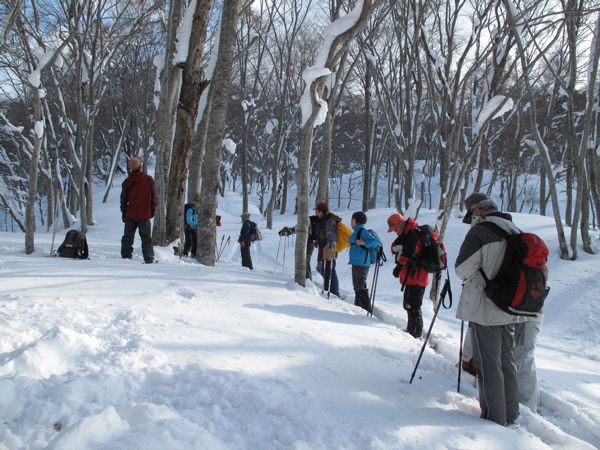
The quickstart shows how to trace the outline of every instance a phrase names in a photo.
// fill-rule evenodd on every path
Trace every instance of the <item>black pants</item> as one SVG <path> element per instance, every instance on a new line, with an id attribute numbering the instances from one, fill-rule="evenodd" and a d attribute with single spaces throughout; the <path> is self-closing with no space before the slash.
<path id="1" fill-rule="evenodd" d="M 185 240 L 183 254 L 185 256 L 187 256 L 191 248 L 191 256 L 194 257 L 196 256 L 197 244 L 197 230 L 193 229 L 185 229 Z"/>
<path id="2" fill-rule="evenodd" d="M 421 309 L 425 288 L 421 286 L 407 286 L 404 287 L 404 295 L 403 306 L 407 313 L 407 332 L 416 338 L 422 337 L 423 325 L 423 321 Z"/>
<path id="3" fill-rule="evenodd" d="M 371 305 L 367 285 L 367 279 L 369 270 L 369 266 L 364 267 L 362 266 L 352 265 L 352 278 L 353 286 L 355 294 L 355 298 L 354 305 L 359 306 L 369 312 L 371 311 Z"/>
<path id="4" fill-rule="evenodd" d="M 151 223 L 150 219 L 140 220 L 127 219 L 124 225 L 124 234 L 121 241 L 121 254 L 122 258 L 131 258 L 133 253 L 133 247 L 136 229 L 138 230 L 142 243 L 142 251 L 145 263 L 152 263 L 154 260 L 154 254 L 151 233 Z"/>
<path id="5" fill-rule="evenodd" d="M 253 270 L 253 266 L 252 261 L 250 250 L 250 243 L 245 241 L 240 244 L 241 250 L 242 265 L 243 267 L 247 267 L 252 270 Z"/>
<path id="6" fill-rule="evenodd" d="M 336 260 L 317 260 L 317 271 L 323 276 L 324 282 L 324 290 L 329 292 L 339 297 L 339 283 L 336 271 Z"/>

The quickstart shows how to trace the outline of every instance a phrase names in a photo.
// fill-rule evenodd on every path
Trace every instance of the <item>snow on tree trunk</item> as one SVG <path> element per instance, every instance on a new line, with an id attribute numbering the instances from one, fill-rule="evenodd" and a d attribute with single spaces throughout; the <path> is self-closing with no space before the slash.
<path id="1" fill-rule="evenodd" d="M 197 258 L 204 265 L 215 266 L 216 224 L 217 195 L 220 188 L 220 171 L 225 122 L 231 83 L 231 78 L 236 32 L 241 0 L 224 0 L 222 15 L 217 62 L 211 85 L 212 102 L 206 142 L 205 156 L 202 168 L 202 180 L 201 199 L 198 217 L 198 235 Z"/>
<path id="2" fill-rule="evenodd" d="M 309 208 L 310 164 L 312 147 L 313 129 L 324 122 L 327 112 L 327 103 L 321 98 L 327 78 L 335 68 L 341 56 L 357 33 L 363 28 L 377 0 L 358 0 L 354 8 L 348 15 L 341 17 L 326 28 L 324 42 L 315 60 L 315 65 L 304 70 L 303 76 L 306 86 L 301 99 L 302 120 L 301 124 L 297 179 L 297 236 L 295 248 L 295 281 L 304 287 L 306 276 L 306 244 L 308 236 Z"/>

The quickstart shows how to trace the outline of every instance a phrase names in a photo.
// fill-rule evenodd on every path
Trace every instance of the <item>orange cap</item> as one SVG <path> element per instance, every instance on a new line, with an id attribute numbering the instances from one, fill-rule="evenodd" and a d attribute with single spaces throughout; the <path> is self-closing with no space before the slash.
<path id="1" fill-rule="evenodd" d="M 388 217 L 387 221 L 388 227 L 388 233 L 394 231 L 394 229 L 398 224 L 402 223 L 406 220 L 405 219 L 403 215 L 399 213 L 395 213 Z"/>

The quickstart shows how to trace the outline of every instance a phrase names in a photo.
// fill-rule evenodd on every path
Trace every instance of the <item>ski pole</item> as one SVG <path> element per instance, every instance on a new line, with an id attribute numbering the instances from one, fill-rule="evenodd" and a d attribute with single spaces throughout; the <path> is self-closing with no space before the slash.
<path id="1" fill-rule="evenodd" d="M 216 257 L 217 263 L 220 259 L 220 257 L 222 250 L 224 242 L 224 235 L 222 235 L 221 241 L 216 252 Z"/>
<path id="2" fill-rule="evenodd" d="M 409 384 L 411 384 L 413 380 L 428 341 L 434 324 L 440 308 L 443 304 L 445 309 L 451 308 L 452 304 L 452 294 L 450 286 L 449 275 L 445 282 L 441 292 L 439 301 L 436 308 L 434 315 L 431 322 L 425 339 L 418 358 L 410 379 Z M 447 293 L 450 300 L 448 306 L 446 306 L 444 300 Z"/>
<path id="3" fill-rule="evenodd" d="M 459 360 L 458 365 L 458 375 L 457 388 L 457 392 L 460 393 L 461 376 L 462 366 L 462 357 L 463 341 L 464 325 L 464 321 L 461 321 L 460 338 Z"/>
<path id="4" fill-rule="evenodd" d="M 282 273 L 285 273 L 286 254 L 287 247 L 289 243 L 289 235 L 286 235 L 286 240 L 284 241 L 283 256 L 282 269 Z"/>
<path id="5" fill-rule="evenodd" d="M 281 241 L 282 236 L 280 234 L 277 250 L 276 257 L 274 269 L 274 274 L 276 271 L 278 261 L 279 253 L 280 249 Z"/>
<path id="6" fill-rule="evenodd" d="M 373 316 L 374 303 L 375 299 L 375 295 L 377 287 L 379 271 L 380 266 L 379 262 L 379 258 L 378 257 L 374 270 L 372 285 L 371 289 L 370 302 L 370 309 L 371 310 L 367 311 L 367 316 Z"/>
<path id="7" fill-rule="evenodd" d="M 54 256 L 54 245 L 56 232 L 56 228 L 57 224 L 56 223 L 58 219 L 58 201 L 59 193 L 58 188 L 55 192 L 55 197 L 54 208 L 55 206 L 53 225 L 53 231 L 51 247 L 50 256 Z"/>

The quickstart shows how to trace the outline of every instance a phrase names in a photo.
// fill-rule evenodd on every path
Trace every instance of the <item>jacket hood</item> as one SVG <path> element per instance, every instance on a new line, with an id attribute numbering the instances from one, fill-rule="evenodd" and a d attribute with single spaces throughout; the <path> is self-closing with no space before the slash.
<path id="1" fill-rule="evenodd" d="M 406 221 L 406 223 L 403 235 L 404 234 L 408 234 L 417 228 L 418 228 L 419 225 L 417 221 L 412 218 L 409 217 Z"/>

